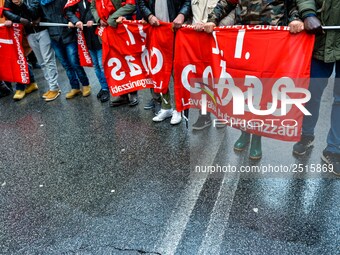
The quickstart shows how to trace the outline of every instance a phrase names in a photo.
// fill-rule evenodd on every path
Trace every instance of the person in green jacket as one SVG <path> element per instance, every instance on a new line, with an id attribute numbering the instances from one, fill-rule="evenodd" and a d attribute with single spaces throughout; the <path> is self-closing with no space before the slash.
<path id="1" fill-rule="evenodd" d="M 314 139 L 314 131 L 318 118 L 322 94 L 328 83 L 328 79 L 332 74 L 335 67 L 335 81 L 333 95 L 334 99 L 331 112 L 331 125 L 327 139 L 327 145 L 322 154 L 322 160 L 331 166 L 333 173 L 340 176 L 340 79 L 340 29 L 327 30 L 323 30 L 321 26 L 340 26 L 340 0 L 296 0 L 301 16 L 304 21 L 305 31 L 316 34 L 316 38 L 311 65 L 311 79 L 309 87 L 311 94 L 311 99 L 306 105 L 307 110 L 313 115 L 309 116 L 304 116 L 301 140 L 293 146 L 293 153 L 296 155 L 302 155 L 306 153 L 307 149 L 313 145 Z"/>

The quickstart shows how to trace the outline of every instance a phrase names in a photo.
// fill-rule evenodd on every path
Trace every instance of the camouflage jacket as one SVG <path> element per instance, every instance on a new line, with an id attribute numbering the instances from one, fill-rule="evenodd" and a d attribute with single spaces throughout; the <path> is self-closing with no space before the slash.
<path id="1" fill-rule="evenodd" d="M 286 25 L 293 20 L 299 19 L 299 14 L 296 7 L 296 0 L 219 0 L 219 1 L 213 11 L 209 14 L 208 19 L 209 22 L 214 22 L 216 25 L 226 16 L 235 8 L 235 24 L 250 25 Z"/>

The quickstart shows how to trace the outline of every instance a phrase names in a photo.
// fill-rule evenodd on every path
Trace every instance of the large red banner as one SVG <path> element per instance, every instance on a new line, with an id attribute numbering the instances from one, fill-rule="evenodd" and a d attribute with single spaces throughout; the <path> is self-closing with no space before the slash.
<path id="1" fill-rule="evenodd" d="M 25 84 L 29 84 L 30 81 L 29 76 L 27 60 L 26 60 L 22 46 L 22 25 L 17 24 L 13 24 L 13 26 L 8 28 L 0 25 L 0 54 L 1 58 L 0 65 L 0 80 L 12 82 L 17 82 Z"/>
<path id="2" fill-rule="evenodd" d="M 212 34 L 194 31 L 191 27 L 187 26 L 179 30 L 176 35 L 174 68 L 176 109 L 180 111 L 193 107 L 214 113 L 217 118 L 216 123 L 222 124 L 224 123 L 251 133 L 286 141 L 299 141 L 303 115 L 309 114 L 303 105 L 311 98 L 308 89 L 312 51 L 314 42 L 314 37 L 305 33 L 294 35 L 290 34 L 287 27 L 257 26 L 237 26 L 217 28 Z"/>
<path id="3" fill-rule="evenodd" d="M 102 37 L 103 49 L 103 57 L 104 71 L 112 95 L 115 96 L 146 88 L 154 88 L 156 93 L 166 93 L 172 72 L 174 35 L 171 29 L 171 23 L 162 23 L 156 28 L 138 21 L 124 21 L 124 24 L 119 24 L 117 28 L 108 27 L 99 29 L 98 34 Z"/>

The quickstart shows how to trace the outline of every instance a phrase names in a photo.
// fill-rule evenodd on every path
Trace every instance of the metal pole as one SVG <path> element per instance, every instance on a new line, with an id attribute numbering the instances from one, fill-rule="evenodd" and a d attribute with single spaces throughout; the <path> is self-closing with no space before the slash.
<path id="1" fill-rule="evenodd" d="M 57 27 L 68 27 L 68 24 L 60 23 L 55 23 L 45 22 L 41 22 L 37 25 L 39 26 L 46 27 L 46 26 Z M 98 23 L 94 23 L 93 26 L 96 26 L 97 24 Z M 84 27 L 88 26 L 86 25 L 88 24 L 83 24 Z"/>

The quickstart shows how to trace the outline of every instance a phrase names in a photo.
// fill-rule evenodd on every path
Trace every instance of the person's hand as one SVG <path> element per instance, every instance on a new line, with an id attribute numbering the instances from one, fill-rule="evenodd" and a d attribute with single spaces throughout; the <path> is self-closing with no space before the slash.
<path id="1" fill-rule="evenodd" d="M 80 29 L 83 30 L 83 22 L 79 21 L 75 24 L 75 28 L 76 27 Z"/>
<path id="2" fill-rule="evenodd" d="M 88 26 L 86 27 L 92 27 L 94 23 L 92 20 L 88 20 L 90 21 L 87 21 L 86 25 Z"/>
<path id="3" fill-rule="evenodd" d="M 311 16 L 304 19 L 304 27 L 307 33 L 319 34 L 323 33 L 323 32 L 320 20 L 315 16 Z"/>
<path id="4" fill-rule="evenodd" d="M 18 6 L 22 5 L 23 1 L 24 0 L 12 0 L 12 3 Z"/>
<path id="5" fill-rule="evenodd" d="M 74 28 L 75 27 L 72 22 L 68 22 L 68 28 Z"/>
<path id="6" fill-rule="evenodd" d="M 108 23 L 104 21 L 101 19 L 100 20 L 100 26 L 104 27 L 108 26 Z"/>
<path id="7" fill-rule="evenodd" d="M 196 31 L 200 31 L 198 32 L 203 31 L 204 31 L 204 24 L 202 23 L 198 23 L 194 24 L 194 30 Z"/>
<path id="8" fill-rule="evenodd" d="M 149 15 L 151 16 L 148 16 L 148 21 L 150 25 L 154 26 L 158 26 L 160 25 L 159 21 L 157 17 L 153 15 Z"/>
<path id="9" fill-rule="evenodd" d="M 14 23 L 10 20 L 5 20 L 4 25 L 6 27 L 11 27 L 13 24 Z"/>
<path id="10" fill-rule="evenodd" d="M 119 24 L 123 22 L 125 19 L 126 21 L 126 18 L 122 16 L 121 16 L 116 19 L 116 23 Z"/>
<path id="11" fill-rule="evenodd" d="M 174 19 L 173 23 L 173 27 L 174 29 L 178 29 L 181 28 L 182 24 L 183 25 L 185 18 L 183 14 L 178 14 L 176 18 Z"/>
<path id="12" fill-rule="evenodd" d="M 212 33 L 213 31 L 216 26 L 216 24 L 212 22 L 208 22 L 204 24 L 204 31 L 207 33 Z"/>
<path id="13" fill-rule="evenodd" d="M 28 27 L 32 25 L 32 21 L 31 23 L 28 19 L 22 18 L 20 18 L 20 23 L 23 24 L 23 25 Z"/>
<path id="14" fill-rule="evenodd" d="M 304 23 L 300 20 L 295 20 L 291 22 L 290 22 L 288 26 L 289 28 L 290 33 L 294 34 L 299 33 L 304 30 Z"/>

